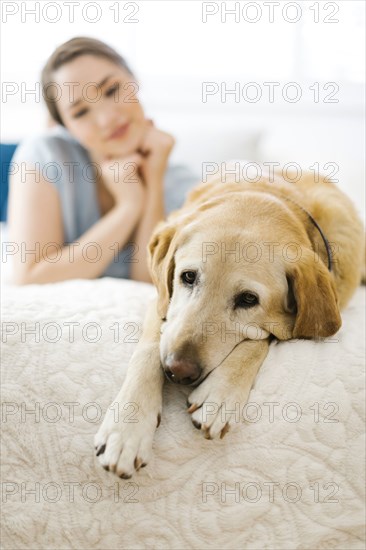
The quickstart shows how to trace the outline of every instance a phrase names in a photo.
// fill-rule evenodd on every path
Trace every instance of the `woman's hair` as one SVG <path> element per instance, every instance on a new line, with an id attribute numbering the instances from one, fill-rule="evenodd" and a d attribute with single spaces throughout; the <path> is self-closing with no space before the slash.
<path id="1" fill-rule="evenodd" d="M 62 125 L 64 124 L 57 108 L 57 86 L 55 86 L 54 74 L 60 67 L 78 57 L 84 55 L 92 55 L 106 58 L 113 62 L 124 69 L 134 78 L 134 75 L 123 57 L 112 48 L 103 42 L 89 37 L 75 37 L 57 47 L 46 63 L 42 71 L 41 76 L 43 95 L 48 110 L 53 120 Z"/>

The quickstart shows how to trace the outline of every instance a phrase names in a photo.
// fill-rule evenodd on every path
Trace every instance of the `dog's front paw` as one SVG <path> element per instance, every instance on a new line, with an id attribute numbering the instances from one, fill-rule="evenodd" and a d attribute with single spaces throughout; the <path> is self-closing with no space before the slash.
<path id="1" fill-rule="evenodd" d="M 192 422 L 194 426 L 202 431 L 206 439 L 223 438 L 230 428 L 240 423 L 241 419 L 241 412 L 248 397 L 250 388 L 244 386 L 231 386 L 219 370 L 211 372 L 209 376 L 190 394 L 187 401 L 188 411 L 191 415 Z"/>
<path id="2" fill-rule="evenodd" d="M 108 471 L 115 473 L 123 479 L 129 479 L 134 472 L 147 465 L 151 455 L 152 444 L 155 431 L 160 423 L 161 414 L 158 407 L 144 411 L 136 400 L 118 399 L 111 404 L 102 423 L 94 439 L 96 454 L 102 466 Z"/>

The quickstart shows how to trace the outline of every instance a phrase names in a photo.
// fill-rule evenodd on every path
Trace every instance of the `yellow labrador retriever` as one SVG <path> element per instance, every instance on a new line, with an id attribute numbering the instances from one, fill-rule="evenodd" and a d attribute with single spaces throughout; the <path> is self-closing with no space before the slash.
<path id="1" fill-rule="evenodd" d="M 234 423 L 236 405 L 245 404 L 256 375 L 267 354 L 271 339 L 324 338 L 335 334 L 341 326 L 340 310 L 345 307 L 363 277 L 365 245 L 364 228 L 351 202 L 334 184 L 322 179 L 316 184 L 312 174 L 303 175 L 295 185 L 276 175 L 273 181 L 263 177 L 259 182 L 235 181 L 234 174 L 224 183 L 219 177 L 201 184 L 191 191 L 183 208 L 173 213 L 156 227 L 148 248 L 151 274 L 159 297 L 150 305 L 144 322 L 142 337 L 132 357 L 124 383 L 95 437 L 96 452 L 103 467 L 126 479 L 149 461 L 155 429 L 159 425 L 162 408 L 162 388 L 165 377 L 173 382 L 193 386 L 188 402 L 193 423 L 208 438 L 222 437 Z M 132 406 L 135 412 L 134 421 L 130 421 Z"/>

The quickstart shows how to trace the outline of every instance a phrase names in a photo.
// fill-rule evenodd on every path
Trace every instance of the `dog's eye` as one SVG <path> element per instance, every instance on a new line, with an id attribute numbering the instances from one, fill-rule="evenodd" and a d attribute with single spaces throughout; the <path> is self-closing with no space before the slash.
<path id="1" fill-rule="evenodd" d="M 195 271 L 186 271 L 181 274 L 181 279 L 184 284 L 191 285 L 195 282 L 197 274 Z"/>
<path id="2" fill-rule="evenodd" d="M 256 306 L 259 302 L 258 296 L 255 294 L 251 292 L 245 292 L 240 294 L 235 297 L 234 306 L 234 308 L 243 308 L 247 309 Z"/>

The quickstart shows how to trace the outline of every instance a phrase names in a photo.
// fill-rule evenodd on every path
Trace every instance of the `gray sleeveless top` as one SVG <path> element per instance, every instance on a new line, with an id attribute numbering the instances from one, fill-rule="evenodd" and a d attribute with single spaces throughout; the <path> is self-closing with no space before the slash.
<path id="1" fill-rule="evenodd" d="M 52 128 L 43 133 L 25 140 L 18 146 L 11 162 L 19 165 L 25 163 L 33 165 L 41 173 L 44 178 L 55 186 L 59 194 L 61 203 L 64 232 L 64 244 L 75 242 L 82 235 L 102 217 L 97 196 L 96 177 L 95 168 L 86 149 L 79 144 L 64 127 L 60 125 Z M 184 165 L 169 166 L 166 172 L 164 182 L 164 199 L 166 215 L 183 205 L 187 194 L 199 181 L 199 176 L 193 173 Z M 129 278 L 131 262 L 133 261 L 134 245 L 128 243 L 118 254 L 116 249 L 115 257 L 102 276 Z"/>

